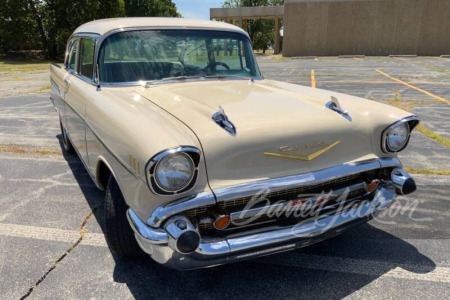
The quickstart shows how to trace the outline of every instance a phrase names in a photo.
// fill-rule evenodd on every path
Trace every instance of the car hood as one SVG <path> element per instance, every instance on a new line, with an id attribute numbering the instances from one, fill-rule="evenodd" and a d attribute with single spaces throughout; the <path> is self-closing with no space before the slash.
<path id="1" fill-rule="evenodd" d="M 267 80 L 248 81 L 244 80 L 222 80 L 206 81 L 155 85 L 140 91 L 141 95 L 179 119 L 196 134 L 202 146 L 206 164 L 209 183 L 212 188 L 227 186 L 240 183 L 287 176 L 314 171 L 349 162 L 377 157 L 379 153 L 381 131 L 389 125 L 410 114 L 395 108 L 367 100 L 337 93 Z M 225 113 L 237 129 L 237 134 L 233 136 L 216 124 L 212 117 L 221 106 Z M 336 97 L 344 109 L 348 110 L 348 116 L 344 116 L 326 107 L 332 96 Z"/>

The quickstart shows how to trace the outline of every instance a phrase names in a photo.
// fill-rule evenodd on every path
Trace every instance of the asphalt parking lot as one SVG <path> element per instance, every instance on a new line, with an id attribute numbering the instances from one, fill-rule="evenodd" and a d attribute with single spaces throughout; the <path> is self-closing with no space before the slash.
<path id="1" fill-rule="evenodd" d="M 153 263 L 150 259 L 124 260 L 113 256 L 107 248 L 103 233 L 103 192 L 98 191 L 78 158 L 62 154 L 58 117 L 50 102 L 48 90 L 35 94 L 25 94 L 0 98 L 0 299 L 17 299 L 28 294 L 28 299 L 170 299 L 193 298 L 207 299 L 316 298 L 338 299 L 343 297 L 380 299 L 393 298 L 448 299 L 450 295 L 450 190 L 450 147 L 445 141 L 450 138 L 450 59 L 433 58 L 330 58 L 281 60 L 262 56 L 257 59 L 265 77 L 350 94 L 393 105 L 412 111 L 422 119 L 423 132 L 414 132 L 409 147 L 400 155 L 405 167 L 414 171 L 419 190 L 410 196 L 398 198 L 403 210 L 351 230 L 333 239 L 299 250 L 240 263 L 208 269 L 184 272 L 170 270 Z"/>

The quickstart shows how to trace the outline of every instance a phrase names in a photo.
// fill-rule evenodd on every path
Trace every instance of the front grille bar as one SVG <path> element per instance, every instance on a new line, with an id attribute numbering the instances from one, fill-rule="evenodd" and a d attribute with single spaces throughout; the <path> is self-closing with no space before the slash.
<path id="1" fill-rule="evenodd" d="M 235 212 L 230 214 L 231 222 L 237 224 L 243 220 L 257 216 L 267 215 L 267 212 L 284 212 L 291 209 L 296 206 L 295 201 L 290 201 L 286 201 L 268 206 L 241 211 Z M 363 182 L 333 191 L 323 195 L 330 198 L 326 201 L 332 201 L 338 199 L 345 193 L 349 194 L 353 192 L 361 190 L 367 192 L 367 185 Z M 322 207 L 321 210 L 329 209 L 336 205 L 334 201 L 333 204 Z M 306 208 L 311 208 L 307 206 Z"/>
<path id="2" fill-rule="evenodd" d="M 165 220 L 174 215 L 182 213 L 188 214 L 189 211 L 197 209 L 197 212 L 204 212 L 208 210 L 207 207 L 213 207 L 216 203 L 219 206 L 225 202 L 239 198 L 251 197 L 264 189 L 270 189 L 271 192 L 276 192 L 298 188 L 300 186 L 312 186 L 335 180 L 339 180 L 339 178 L 350 176 L 361 173 L 382 168 L 397 167 L 402 166 L 397 158 L 380 158 L 363 161 L 347 163 L 319 171 L 281 178 L 258 181 L 214 189 L 213 191 L 209 190 L 203 192 L 195 195 L 190 195 L 156 208 L 151 214 L 147 220 L 147 224 L 154 228 L 159 228 Z M 197 215 L 196 212 L 191 215 Z"/>

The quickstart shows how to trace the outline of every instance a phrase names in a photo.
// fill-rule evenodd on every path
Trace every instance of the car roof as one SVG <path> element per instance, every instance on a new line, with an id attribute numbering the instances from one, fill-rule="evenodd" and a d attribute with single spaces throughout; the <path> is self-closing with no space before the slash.
<path id="1" fill-rule="evenodd" d="M 113 30 L 123 28 L 155 27 L 167 27 L 196 28 L 215 29 L 235 31 L 241 31 L 245 34 L 245 31 L 238 27 L 224 22 L 188 19 L 180 18 L 162 18 L 140 17 L 133 17 L 129 18 L 115 18 L 95 20 L 84 24 L 78 27 L 74 32 L 74 34 L 79 33 L 91 33 L 103 35 Z"/>

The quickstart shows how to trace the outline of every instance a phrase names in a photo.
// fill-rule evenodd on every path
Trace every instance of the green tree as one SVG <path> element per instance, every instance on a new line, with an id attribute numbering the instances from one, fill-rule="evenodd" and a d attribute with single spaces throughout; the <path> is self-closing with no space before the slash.
<path id="1" fill-rule="evenodd" d="M 99 9 L 97 14 L 97 18 L 108 18 L 119 17 L 123 17 L 126 15 L 125 12 L 125 1 L 123 0 L 104 0 L 100 1 Z"/>
<path id="2" fill-rule="evenodd" d="M 170 0 L 125 0 L 125 11 L 127 16 L 132 17 L 158 16 L 163 17 L 179 17 L 181 16 L 177 11 L 175 4 Z"/>
<path id="3" fill-rule="evenodd" d="M 263 50 L 263 53 L 270 46 L 274 44 L 274 38 L 275 24 L 274 20 L 270 19 L 257 19 L 253 20 L 248 20 L 247 28 L 249 35 L 252 40 L 254 48 Z M 243 7 L 266 6 L 284 5 L 284 0 L 228 0 L 223 3 L 223 7 Z"/>
<path id="4" fill-rule="evenodd" d="M 60 57 L 64 54 L 67 41 L 73 31 L 79 26 L 84 23 L 97 19 L 100 9 L 101 1 L 93 0 L 73 0 L 69 2 L 65 0 L 47 0 L 44 2 L 43 17 L 46 21 L 44 26 L 48 39 L 48 46 L 46 50 L 49 58 L 55 58 Z"/>
<path id="5" fill-rule="evenodd" d="M 33 19 L 29 9 L 28 8 L 28 0 L 3 0 L 0 6 L 0 52 L 5 52 L 9 50 L 30 49 L 35 49 L 40 47 L 40 45 L 35 38 L 38 35 L 35 20 Z"/>
<path id="6" fill-rule="evenodd" d="M 63 56 L 68 38 L 77 27 L 87 22 L 97 19 L 114 17 L 135 16 L 152 16 L 179 17 L 175 4 L 170 0 L 53 0 L 0 0 L 0 52 L 14 51 L 22 48 L 35 49 L 42 49 L 48 58 L 54 59 Z"/>

